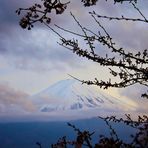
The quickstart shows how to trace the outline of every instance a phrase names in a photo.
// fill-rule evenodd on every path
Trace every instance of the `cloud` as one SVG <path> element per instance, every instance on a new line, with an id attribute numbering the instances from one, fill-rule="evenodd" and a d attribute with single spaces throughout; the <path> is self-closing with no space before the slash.
<path id="1" fill-rule="evenodd" d="M 84 65 L 82 64 L 78 64 L 80 63 L 76 62 L 78 58 L 68 50 L 63 50 L 63 48 L 57 44 L 57 42 L 59 38 L 54 35 L 51 31 L 42 26 L 42 27 L 39 26 L 34 29 L 31 31 L 23 30 L 19 25 L 19 17 L 15 14 L 15 10 L 20 7 L 26 7 L 32 5 L 30 4 L 37 1 L 31 1 L 27 2 L 24 0 L 18 2 L 17 0 L 13 0 L 11 6 L 9 0 L 5 0 L 7 1 L 0 1 L 0 15 L 1 19 L 0 21 L 1 25 L 0 30 L 0 55 L 6 57 L 5 60 L 8 63 L 12 66 L 18 69 L 32 70 L 34 71 L 45 70 L 64 69 L 67 67 L 76 67 L 78 68 Z M 58 21 L 61 22 L 65 22 L 64 20 Z M 54 19 L 54 14 L 53 17 Z"/>
<path id="2" fill-rule="evenodd" d="M 141 113 L 142 112 L 147 113 L 148 111 L 148 107 L 147 109 L 148 104 L 148 100 L 146 98 L 142 98 L 141 95 L 142 94 L 147 92 L 147 87 L 139 85 L 140 84 L 136 84 L 136 85 L 131 86 L 120 90 L 119 92 L 121 96 L 129 98 L 135 101 L 135 103 L 136 101 L 139 107 L 137 111 L 137 112 Z"/>
<path id="3" fill-rule="evenodd" d="M 28 100 L 29 95 L 23 92 L 16 90 L 12 88 L 7 84 L 0 84 L 0 114 L 5 114 L 5 113 L 9 114 L 13 113 L 18 114 L 27 112 L 31 112 L 35 111 L 35 107 L 29 99 Z"/>
<path id="4" fill-rule="evenodd" d="M 21 2 L 16 0 L 12 0 L 11 6 L 9 0 L 2 0 L 0 3 L 0 13 L 1 21 L 0 19 L 1 25 L 0 33 L 1 31 L 0 38 L 0 55 L 3 55 L 7 57 L 6 60 L 8 60 L 14 67 L 27 70 L 28 69 L 33 71 L 39 69 L 43 70 L 60 69 L 68 67 L 78 68 L 85 67 L 82 63 L 85 61 L 80 62 L 79 58 L 69 51 L 61 47 L 56 43 L 59 39 L 49 30 L 42 26 L 37 26 L 32 31 L 22 30 L 19 26 L 18 21 L 19 23 L 19 17 L 15 14 L 15 10 L 20 7 L 26 7 L 37 1 L 32 0 L 33 1 L 28 1 L 22 0 Z M 66 28 L 70 28 L 73 30 L 77 31 L 78 27 L 70 15 L 69 13 L 70 9 L 83 24 L 90 27 L 95 31 L 99 31 L 97 25 L 92 28 L 92 19 L 88 16 L 88 12 L 94 9 L 99 13 L 109 15 L 119 15 L 122 5 L 114 5 L 113 1 L 109 2 L 99 1 L 97 5 L 98 6 L 87 8 L 82 7 L 82 3 L 74 1 L 72 1 L 68 8 L 63 15 L 56 15 L 52 14 L 52 20 L 53 18 L 52 24 L 56 23 Z M 137 47 L 141 46 L 141 42 L 146 40 L 146 33 L 139 27 L 125 24 L 121 23 L 119 27 L 115 25 L 107 25 L 110 23 L 105 23 L 105 25 L 113 35 L 116 39 L 123 40 L 122 46 L 123 45 L 130 47 Z M 127 37 L 128 32 L 130 38 L 133 39 L 131 43 Z M 145 41 L 143 45 L 142 43 L 142 48 L 148 45 Z M 67 37 L 71 37 L 73 36 L 63 33 Z M 140 36 L 137 33 L 142 32 Z M 124 11 L 125 9 L 126 6 L 124 6 Z"/>

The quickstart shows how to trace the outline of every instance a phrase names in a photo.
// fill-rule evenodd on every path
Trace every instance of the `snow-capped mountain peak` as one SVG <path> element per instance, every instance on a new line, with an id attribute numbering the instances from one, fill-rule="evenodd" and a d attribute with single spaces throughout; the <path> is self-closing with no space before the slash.
<path id="1" fill-rule="evenodd" d="M 84 84 L 83 85 L 78 81 L 71 79 L 66 79 L 68 80 L 63 80 L 56 83 L 52 85 L 35 95 L 31 98 L 41 112 L 48 112 L 59 111 L 78 110 L 100 109 L 107 110 L 124 110 L 124 108 L 128 109 L 126 108 L 132 109 L 133 107 L 125 102 L 124 102 L 119 99 L 106 95 L 90 86 L 88 86 Z"/>

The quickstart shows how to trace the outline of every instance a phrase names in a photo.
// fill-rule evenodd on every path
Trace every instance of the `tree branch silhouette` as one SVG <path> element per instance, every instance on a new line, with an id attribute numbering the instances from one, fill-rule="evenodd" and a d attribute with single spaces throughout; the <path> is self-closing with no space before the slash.
<path id="1" fill-rule="evenodd" d="M 142 86 L 148 87 L 148 53 L 147 49 L 137 51 L 137 53 L 129 52 L 123 47 L 121 47 L 115 42 L 110 34 L 104 26 L 100 23 L 100 19 L 106 19 L 112 21 L 123 21 L 137 23 L 141 23 L 148 24 L 148 19 L 137 6 L 137 0 L 114 0 L 114 4 L 127 2 L 139 13 L 142 18 L 132 18 L 123 16 L 119 17 L 114 17 L 97 14 L 95 11 L 89 12 L 89 15 L 98 26 L 98 31 L 94 31 L 82 25 L 78 19 L 71 13 L 71 15 L 79 28 L 81 29 L 82 33 L 76 32 L 62 27 L 58 25 L 55 25 L 56 29 L 53 29 L 50 25 L 51 19 L 50 15 L 54 9 L 56 15 L 61 14 L 65 11 L 67 7 L 70 2 L 62 3 L 58 0 L 41 0 L 43 4 L 35 4 L 31 7 L 27 8 L 20 8 L 15 12 L 19 15 L 25 13 L 25 14 L 20 21 L 20 25 L 23 29 L 27 29 L 29 30 L 33 28 L 35 23 L 39 22 L 43 24 L 59 36 L 60 40 L 59 44 L 64 47 L 68 49 L 80 57 L 83 57 L 109 69 L 111 76 L 108 81 L 99 80 L 95 77 L 94 80 L 82 80 L 74 76 L 69 75 L 75 79 L 79 81 L 88 85 L 96 85 L 102 88 L 107 89 L 110 87 L 122 88 L 130 86 L 138 83 Z M 91 148 L 93 147 L 98 148 L 118 148 L 122 147 L 127 148 L 134 148 L 138 147 L 143 148 L 148 147 L 148 119 L 147 115 L 139 116 L 137 121 L 133 121 L 133 120 L 128 113 L 125 120 L 121 118 L 118 119 L 114 116 L 104 118 L 100 117 L 103 121 L 104 120 L 110 130 L 110 138 L 103 135 L 100 136 L 100 141 L 93 146 L 91 137 L 95 132 L 90 133 L 89 131 L 82 131 L 77 128 L 73 125 L 69 123 L 68 125 L 73 128 L 76 133 L 77 133 L 76 140 L 72 141 L 67 140 L 65 136 L 59 139 L 57 143 L 52 145 L 51 147 L 56 148 L 65 148 L 69 146 L 67 145 L 72 145 L 76 148 L 80 148 L 84 146 Z M 132 127 L 137 129 L 136 135 L 132 135 L 132 139 L 133 139 L 131 143 L 126 143 L 119 138 L 118 135 L 111 125 L 110 122 L 120 123 L 121 122 Z M 81 1 L 85 7 L 93 6 L 97 4 L 98 0 L 81 0 Z M 95 45 L 103 45 L 103 46 L 107 51 L 105 56 L 97 55 L 96 49 L 99 47 Z M 67 39 L 56 30 L 59 29 L 72 35 L 72 39 Z M 83 39 L 88 46 L 87 49 L 80 46 L 78 37 L 79 38 Z M 146 92 L 140 96 L 148 98 L 148 93 Z M 112 81 L 113 77 L 118 77 L 118 81 Z M 37 143 L 38 147 L 42 147 L 41 143 Z M 115 56 L 111 56 L 112 52 Z"/>

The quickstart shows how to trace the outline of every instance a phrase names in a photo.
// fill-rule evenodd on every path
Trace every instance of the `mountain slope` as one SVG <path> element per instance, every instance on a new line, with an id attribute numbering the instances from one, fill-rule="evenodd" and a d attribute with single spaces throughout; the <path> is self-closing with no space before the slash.
<path id="1" fill-rule="evenodd" d="M 75 80 L 67 79 L 68 80 L 63 80 L 56 83 L 50 86 L 44 90 L 33 96 L 31 98 L 34 103 L 37 107 L 39 111 L 44 112 L 64 111 L 81 110 L 90 110 L 94 109 L 103 110 L 121 111 L 129 110 L 133 110 L 135 107 L 120 99 L 104 94 L 90 86 L 84 85 L 83 85 L 79 82 Z"/>

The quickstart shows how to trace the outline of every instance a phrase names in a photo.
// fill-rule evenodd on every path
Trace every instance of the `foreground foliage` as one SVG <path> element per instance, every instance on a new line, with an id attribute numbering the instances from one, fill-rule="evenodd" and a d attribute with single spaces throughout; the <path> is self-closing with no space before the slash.
<path id="1" fill-rule="evenodd" d="M 80 21 L 71 13 L 71 15 L 79 28 L 82 30 L 82 34 L 67 29 L 57 25 L 55 25 L 56 29 L 59 29 L 72 35 L 71 39 L 67 39 L 57 31 L 50 26 L 51 19 L 50 14 L 55 10 L 56 15 L 62 14 L 66 9 L 70 2 L 62 3 L 58 0 L 40 0 L 43 2 L 40 4 L 35 4 L 28 8 L 20 8 L 15 12 L 19 15 L 25 12 L 25 14 L 20 21 L 20 25 L 23 29 L 27 29 L 29 30 L 33 28 L 35 23 L 38 22 L 42 23 L 60 37 L 60 45 L 70 50 L 78 56 L 83 57 L 109 69 L 111 76 L 108 81 L 99 80 L 95 77 L 94 80 L 82 80 L 77 78 L 73 76 L 72 77 L 83 83 L 90 85 L 95 85 L 101 88 L 107 89 L 111 87 L 122 88 L 130 86 L 135 84 L 139 84 L 142 86 L 148 87 L 148 53 L 147 49 L 140 49 L 137 53 L 129 52 L 124 48 L 119 46 L 114 40 L 105 27 L 101 24 L 100 19 L 106 19 L 112 21 L 123 21 L 137 23 L 141 23 L 148 24 L 148 20 L 142 12 L 137 6 L 138 0 L 113 0 L 114 4 L 121 3 L 121 4 L 126 2 L 133 7 L 135 11 L 139 13 L 140 18 L 134 18 L 126 17 L 123 15 L 120 17 L 114 17 L 106 16 L 98 14 L 94 11 L 90 12 L 88 16 L 90 16 L 98 26 L 98 32 L 94 31 L 81 25 Z M 74 129 L 77 134 L 76 140 L 72 141 L 68 141 L 65 137 L 61 138 L 57 143 L 52 145 L 53 148 L 65 148 L 69 145 L 73 145 L 77 148 L 80 148 L 85 145 L 90 148 L 94 147 L 97 148 L 118 148 L 123 147 L 132 148 L 139 147 L 144 148 L 148 147 L 148 117 L 145 115 L 139 116 L 137 121 L 133 121 L 130 116 L 131 115 L 126 115 L 127 119 L 128 120 L 118 119 L 114 116 L 110 117 L 102 118 L 107 124 L 110 131 L 110 137 L 108 137 L 101 135 L 98 143 L 96 143 L 93 147 L 91 137 L 94 134 L 87 131 L 81 131 L 73 125 L 67 124 Z M 108 121 L 118 122 L 116 123 L 122 122 L 125 124 L 137 129 L 137 134 L 132 136 L 132 143 L 126 143 L 119 138 L 116 132 L 112 127 Z M 81 1 L 85 7 L 93 6 L 99 3 L 98 0 L 81 0 Z M 107 50 L 105 57 L 99 55 L 96 51 L 98 45 L 103 45 Z M 86 50 L 84 47 L 80 47 L 79 38 L 83 39 L 88 47 Z M 148 99 L 148 93 L 146 92 L 140 95 L 143 97 Z M 118 78 L 116 81 L 113 81 L 113 77 Z M 36 143 L 40 147 L 42 147 L 40 143 Z M 110 55 L 114 54 L 114 56 Z"/>
<path id="2" fill-rule="evenodd" d="M 57 143 L 51 145 L 52 148 L 66 148 L 71 147 L 80 148 L 84 147 L 93 148 L 147 148 L 148 146 L 148 116 L 144 115 L 142 116 L 138 116 L 138 117 L 137 121 L 133 121 L 133 120 L 129 114 L 128 115 L 127 113 L 126 118 L 124 121 L 122 118 L 119 119 L 114 116 L 104 118 L 100 117 L 98 118 L 100 118 L 106 122 L 106 126 L 107 125 L 110 132 L 110 136 L 100 135 L 98 142 L 94 144 L 93 142 L 92 135 L 96 132 L 85 131 L 87 130 L 82 131 L 74 125 L 68 123 L 68 127 L 69 125 L 74 130 L 76 134 L 76 138 L 74 140 L 70 140 L 66 138 L 66 136 L 63 137 L 58 140 Z M 130 138 L 131 138 L 130 142 L 124 142 L 118 135 L 117 131 L 112 127 L 111 122 L 113 122 L 117 124 L 122 123 L 135 129 L 136 133 L 137 134 L 132 134 Z M 42 148 L 42 144 L 38 142 L 36 144 L 41 148 Z"/>

